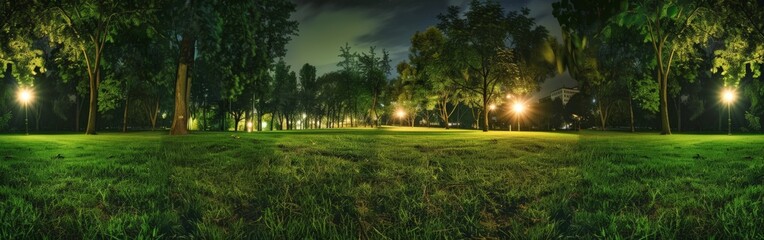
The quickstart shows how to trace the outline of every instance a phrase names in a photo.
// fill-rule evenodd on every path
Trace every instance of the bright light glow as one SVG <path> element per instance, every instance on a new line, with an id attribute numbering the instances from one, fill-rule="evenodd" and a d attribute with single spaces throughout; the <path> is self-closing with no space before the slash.
<path id="1" fill-rule="evenodd" d="M 728 104 L 734 101 L 736 97 L 735 94 L 734 90 L 730 89 L 725 89 L 723 93 L 723 101 Z"/>
<path id="2" fill-rule="evenodd" d="M 267 126 L 267 121 L 266 123 L 265 121 L 261 123 L 261 127 L 264 128 L 268 127 Z"/>
<path id="3" fill-rule="evenodd" d="M 403 118 L 406 114 L 405 111 L 401 110 L 398 110 L 396 113 L 396 114 L 399 118 Z"/>
<path id="4" fill-rule="evenodd" d="M 525 110 L 525 105 L 522 103 L 518 102 L 513 105 L 513 109 L 516 113 L 520 114 L 524 112 Z"/>
<path id="5" fill-rule="evenodd" d="M 307 114 L 305 113 L 302 114 L 302 119 L 303 119 L 307 118 Z"/>
<path id="6" fill-rule="evenodd" d="M 31 90 L 27 89 L 21 89 L 18 93 L 18 98 L 21 103 L 25 105 L 29 103 L 32 100 L 33 96 Z"/>
<path id="7" fill-rule="evenodd" d="M 251 122 L 247 122 L 246 126 L 247 126 L 248 129 L 251 129 L 253 125 L 253 123 Z"/>
<path id="8" fill-rule="evenodd" d="M 507 99 L 511 99 L 512 98 L 512 94 L 507 94 L 506 97 Z"/>
<path id="9" fill-rule="evenodd" d="M 492 111 L 496 109 L 496 105 L 495 104 L 491 104 L 489 107 L 489 111 L 490 110 Z"/>

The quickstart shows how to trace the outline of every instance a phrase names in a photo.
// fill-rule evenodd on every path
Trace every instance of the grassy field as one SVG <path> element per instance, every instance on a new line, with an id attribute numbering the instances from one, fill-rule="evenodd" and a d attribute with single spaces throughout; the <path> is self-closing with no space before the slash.
<path id="1" fill-rule="evenodd" d="M 513 238 L 764 238 L 764 140 L 764 136 L 672 135 L 584 132 L 580 133 L 489 132 L 411 128 L 384 128 L 251 133 L 196 133 L 190 136 L 170 137 L 160 133 L 105 134 L 94 136 L 72 135 L 0 135 L 0 238 L 86 238 L 269 238 L 402 239 Z"/>

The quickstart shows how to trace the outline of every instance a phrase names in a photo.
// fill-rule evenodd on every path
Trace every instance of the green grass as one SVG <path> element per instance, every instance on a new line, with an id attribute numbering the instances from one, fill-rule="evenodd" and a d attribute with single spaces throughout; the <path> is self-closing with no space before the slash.
<path id="1" fill-rule="evenodd" d="M 190 136 L 172 137 L 157 133 L 104 134 L 95 136 L 71 135 L 34 136 L 0 135 L 0 239 L 59 238 L 198 238 L 227 239 L 253 238 L 384 239 L 524 238 L 764 238 L 764 211 L 764 136 L 672 135 L 585 132 L 581 133 L 488 132 L 413 128 L 384 128 L 245 133 L 196 133 Z"/>

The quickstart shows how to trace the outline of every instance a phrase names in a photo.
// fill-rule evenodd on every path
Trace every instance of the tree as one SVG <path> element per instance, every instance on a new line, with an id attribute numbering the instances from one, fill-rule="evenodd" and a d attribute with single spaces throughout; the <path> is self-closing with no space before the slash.
<path id="1" fill-rule="evenodd" d="M 484 2 L 473 0 L 466 14 L 462 14 L 462 8 L 452 5 L 445 14 L 440 14 L 438 27 L 447 37 L 446 45 L 448 62 L 453 64 L 454 69 L 459 69 L 463 71 L 462 78 L 452 82 L 464 89 L 480 96 L 484 122 L 483 131 L 488 131 L 488 111 L 489 103 L 495 96 L 499 95 L 500 86 L 507 85 L 516 72 L 516 68 L 499 67 L 500 62 L 514 63 L 513 53 L 507 49 L 506 41 L 509 36 L 509 14 L 505 14 L 504 10 L 498 3 L 491 1 Z"/>
<path id="2" fill-rule="evenodd" d="M 151 12 L 143 2 L 133 1 L 105 1 L 84 0 L 74 1 L 49 2 L 40 16 L 40 24 L 38 28 L 41 34 L 46 36 L 52 43 L 61 44 L 63 53 L 75 61 L 83 61 L 87 71 L 90 92 L 89 103 L 88 121 L 85 134 L 96 134 L 96 118 L 99 86 L 103 77 L 102 67 L 103 53 L 108 42 L 112 42 L 115 35 L 120 28 L 132 25 L 139 25 L 144 19 L 143 15 Z"/>
<path id="3" fill-rule="evenodd" d="M 275 85 L 273 89 L 275 91 L 272 93 L 274 108 L 274 117 L 278 116 L 279 120 L 279 129 L 292 129 L 295 112 L 297 109 L 297 102 L 298 98 L 297 94 L 297 78 L 295 72 L 290 71 L 290 66 L 288 65 L 283 60 L 276 63 L 274 74 Z"/>
<path id="4" fill-rule="evenodd" d="M 285 46 L 297 29 L 297 23 L 289 18 L 295 8 L 294 4 L 284 0 L 229 2 L 192 1 L 172 2 L 165 13 L 172 23 L 168 25 L 167 36 L 182 36 L 180 43 L 175 93 L 175 108 L 170 135 L 187 134 L 191 86 L 191 69 L 196 58 L 195 54 L 199 49 L 201 57 L 210 62 L 220 63 L 226 67 L 218 69 L 223 75 L 224 87 L 220 90 L 225 91 L 223 96 L 228 98 L 228 106 L 234 99 L 251 102 L 263 98 L 258 96 L 238 98 L 246 87 L 263 86 L 267 70 L 271 68 L 274 59 L 285 54 Z M 254 95 L 264 92 L 255 90 Z"/>
<path id="5" fill-rule="evenodd" d="M 448 74 L 450 70 L 447 63 L 441 62 L 447 60 L 443 57 L 446 38 L 441 31 L 434 27 L 430 27 L 423 32 L 416 32 L 412 38 L 409 59 L 417 75 L 417 88 L 426 91 L 427 95 L 425 99 L 434 107 L 438 108 L 438 115 L 444 124 L 445 129 L 450 129 L 449 118 L 455 110 L 459 100 L 460 89 L 455 85 L 451 83 L 453 75 Z"/>
<path id="6" fill-rule="evenodd" d="M 710 36 L 719 30 L 712 17 L 711 10 L 705 7 L 706 2 L 696 1 L 674 0 L 667 1 L 657 0 L 642 0 L 632 2 L 624 6 L 623 12 L 615 16 L 613 20 L 619 25 L 637 29 L 646 41 L 650 42 L 657 61 L 656 70 L 656 78 L 659 89 L 660 106 L 661 134 L 667 135 L 671 134 L 668 110 L 668 87 L 672 64 L 677 58 L 681 58 L 695 50 L 694 45 L 705 44 Z"/>
<path id="7" fill-rule="evenodd" d="M 386 50 L 382 50 L 382 56 L 378 57 L 375 51 L 375 47 L 370 47 L 369 52 L 361 54 L 359 57 L 360 68 L 362 72 L 362 75 L 365 80 L 363 83 L 366 87 L 372 99 L 369 113 L 372 126 L 376 126 L 379 127 L 380 123 L 377 108 L 379 98 L 382 93 L 387 82 L 386 76 L 389 74 L 391 69 L 389 55 Z"/>
<path id="8" fill-rule="evenodd" d="M 309 118 L 313 118 L 318 115 L 316 109 L 318 108 L 317 99 L 317 92 L 316 67 L 306 63 L 302 67 L 299 71 L 299 87 L 300 105 L 304 114 L 306 114 L 306 116 L 303 123 L 305 128 L 309 128 L 311 122 Z"/>

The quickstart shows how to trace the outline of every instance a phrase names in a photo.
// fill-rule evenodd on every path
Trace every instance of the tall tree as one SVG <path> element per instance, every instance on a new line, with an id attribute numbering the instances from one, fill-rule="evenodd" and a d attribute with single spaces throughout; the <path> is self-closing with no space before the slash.
<path id="1" fill-rule="evenodd" d="M 275 58 L 283 56 L 286 51 L 284 47 L 297 30 L 297 23 L 289 18 L 295 9 L 294 4 L 284 0 L 275 0 L 232 2 L 200 1 L 171 1 L 166 14 L 175 24 L 169 24 L 168 36 L 182 36 L 179 45 L 178 71 L 176 75 L 175 108 L 170 134 L 175 135 L 187 134 L 191 83 L 191 68 L 196 58 L 196 50 L 201 50 L 200 55 L 209 61 L 220 62 L 224 65 L 219 71 L 224 74 L 224 97 L 229 97 L 229 104 L 243 93 L 245 86 L 263 85 L 257 81 L 263 81 Z M 240 98 L 244 101 L 255 101 L 258 96 Z"/>
<path id="2" fill-rule="evenodd" d="M 300 99 L 300 105 L 304 114 L 306 114 L 305 119 L 303 119 L 304 127 L 307 128 L 311 127 L 310 119 L 314 118 L 318 115 L 317 111 L 318 107 L 317 98 L 317 92 L 316 67 L 306 63 L 302 67 L 299 71 L 299 81 L 300 89 L 299 93 Z"/>
<path id="3" fill-rule="evenodd" d="M 360 68 L 362 72 L 362 75 L 365 80 L 363 83 L 371 97 L 371 104 L 369 112 L 371 125 L 379 127 L 380 123 L 379 119 L 379 115 L 377 111 L 379 99 L 387 82 L 387 76 L 391 71 L 389 55 L 386 50 L 382 50 L 382 56 L 377 56 L 374 47 L 370 47 L 369 52 L 361 54 L 359 57 Z"/>
<path id="4" fill-rule="evenodd" d="M 455 110 L 459 100 L 460 90 L 457 85 L 452 84 L 453 77 L 458 77 L 456 72 L 452 72 L 447 63 L 443 62 L 448 60 L 443 57 L 446 38 L 440 30 L 434 27 L 430 27 L 423 32 L 416 32 L 411 40 L 411 45 L 409 57 L 411 64 L 416 70 L 417 88 L 426 91 L 427 99 L 431 100 L 433 107 L 437 107 L 437 112 L 446 129 L 450 129 L 450 122 L 449 118 Z"/>
<path id="5" fill-rule="evenodd" d="M 450 6 L 446 13 L 438 15 L 439 21 L 438 27 L 448 38 L 446 43 L 449 50 L 445 55 L 449 58 L 448 62 L 452 62 L 456 69 L 464 69 L 463 78 L 453 82 L 464 89 L 480 96 L 483 115 L 483 131 L 488 131 L 488 107 L 495 96 L 500 95 L 499 91 L 501 86 L 508 83 L 511 79 L 510 75 L 515 74 L 516 68 L 510 71 L 506 68 L 497 66 L 502 62 L 514 62 L 511 51 L 508 50 L 506 45 L 509 35 L 508 15 L 498 2 L 491 1 L 483 2 L 477 0 L 473 0 L 470 4 L 468 11 L 464 15 L 461 8 L 457 6 Z"/>
<path id="6" fill-rule="evenodd" d="M 103 53 L 108 42 L 112 42 L 115 35 L 120 28 L 127 26 L 140 24 L 144 18 L 142 16 L 152 12 L 147 6 L 152 6 L 141 1 L 105 1 L 83 0 L 81 1 L 63 1 L 49 2 L 44 12 L 40 16 L 40 24 L 37 30 L 44 35 L 52 42 L 61 45 L 63 51 L 68 57 L 78 61 L 83 61 L 87 71 L 90 92 L 89 103 L 88 121 L 85 134 L 96 134 L 96 118 L 99 86 L 103 77 L 102 68 Z"/>
<path id="7" fill-rule="evenodd" d="M 639 1 L 633 1 L 623 6 L 623 12 L 617 15 L 612 19 L 619 25 L 636 29 L 643 35 L 644 39 L 652 44 L 653 52 L 657 61 L 656 70 L 656 79 L 659 87 L 661 134 L 667 135 L 671 134 L 668 109 L 668 86 L 672 65 L 677 59 L 681 58 L 695 50 L 694 45 L 706 44 L 710 36 L 720 30 L 719 26 L 714 22 L 712 12 L 705 1 L 677 0 L 643 0 Z"/>

